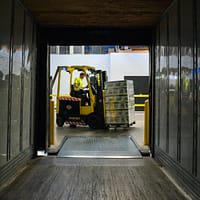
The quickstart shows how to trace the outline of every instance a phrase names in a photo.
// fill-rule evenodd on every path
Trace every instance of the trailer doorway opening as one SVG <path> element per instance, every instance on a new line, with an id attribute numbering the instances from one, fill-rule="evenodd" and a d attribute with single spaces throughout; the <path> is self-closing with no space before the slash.
<path id="1" fill-rule="evenodd" d="M 104 141 L 100 141 L 99 138 L 104 137 L 108 137 L 119 136 L 118 140 L 122 142 L 118 144 L 118 141 L 111 141 L 109 142 L 115 146 L 126 146 L 127 142 L 123 143 L 124 137 L 128 136 L 128 143 L 130 138 L 133 143 L 144 152 L 148 152 L 149 150 L 148 146 L 144 145 L 144 103 L 147 98 L 148 100 L 149 84 L 149 48 L 145 46 L 131 46 L 123 45 L 125 46 L 113 45 L 95 46 L 89 45 L 83 46 L 50 46 L 49 50 L 50 54 L 50 71 L 49 78 L 53 78 L 58 66 L 94 66 L 97 70 L 101 70 L 106 72 L 107 81 L 133 80 L 134 94 L 135 100 L 134 105 L 136 124 L 127 129 L 123 127 L 112 127 L 109 129 L 90 129 L 87 125 L 82 125 L 76 124 L 76 128 L 68 124 L 64 124 L 61 128 L 56 123 L 56 96 L 58 85 L 60 83 L 60 94 L 66 95 L 68 90 L 69 92 L 71 86 L 69 83 L 69 73 L 66 72 L 62 73 L 60 80 L 55 81 L 54 87 L 52 88 L 51 95 L 51 102 L 53 99 L 54 105 L 54 125 L 50 120 L 50 131 L 53 127 L 54 131 L 53 140 L 51 134 L 49 134 L 49 143 L 48 154 L 58 154 L 61 147 L 65 146 L 66 141 L 68 142 L 70 138 L 74 139 L 85 140 L 81 137 L 85 137 L 87 141 L 81 141 L 79 148 L 79 156 L 86 156 L 80 153 L 82 148 L 83 152 L 85 147 L 88 150 L 89 144 L 94 143 L 92 151 L 96 151 L 100 147 L 94 146 L 99 142 L 103 148 L 107 148 L 103 145 L 109 140 Z M 79 75 L 79 71 L 73 75 L 72 80 Z M 119 150 L 116 149 L 115 157 L 120 155 Z M 70 148 L 70 142 L 65 149 Z M 89 143 L 84 147 L 82 143 Z M 75 152 L 78 149 L 74 149 Z"/>

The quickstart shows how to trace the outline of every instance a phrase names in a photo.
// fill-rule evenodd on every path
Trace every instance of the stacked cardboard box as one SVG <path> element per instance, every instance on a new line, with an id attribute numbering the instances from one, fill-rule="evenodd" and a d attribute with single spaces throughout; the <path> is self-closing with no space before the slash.
<path id="1" fill-rule="evenodd" d="M 106 124 L 109 125 L 131 125 L 135 122 L 134 93 L 133 81 L 131 80 L 126 80 L 122 81 L 114 81 L 106 82 L 105 87 L 105 106 Z"/>

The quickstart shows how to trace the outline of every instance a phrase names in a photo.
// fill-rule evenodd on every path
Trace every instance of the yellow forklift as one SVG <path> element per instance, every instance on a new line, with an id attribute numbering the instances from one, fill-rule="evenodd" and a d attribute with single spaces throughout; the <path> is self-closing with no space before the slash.
<path id="1" fill-rule="evenodd" d="M 54 85 L 57 79 L 57 90 L 55 95 L 56 97 L 56 122 L 57 126 L 62 127 L 64 123 L 69 124 L 71 127 L 75 127 L 77 125 L 89 125 L 89 127 L 96 129 L 105 128 L 105 121 L 104 117 L 105 112 L 104 107 L 104 89 L 105 85 L 104 84 L 107 80 L 106 71 L 97 70 L 93 67 L 89 66 L 58 66 L 55 74 L 51 82 L 50 87 L 52 91 Z M 86 93 L 87 93 L 88 102 L 85 103 L 81 97 L 77 97 L 74 92 L 73 81 L 73 74 L 78 73 L 76 72 L 82 73 L 81 72 L 85 74 L 87 85 L 87 89 Z M 61 76 L 66 71 L 69 75 L 69 84 L 67 94 L 60 94 Z M 66 83 L 67 85 L 67 80 Z"/>

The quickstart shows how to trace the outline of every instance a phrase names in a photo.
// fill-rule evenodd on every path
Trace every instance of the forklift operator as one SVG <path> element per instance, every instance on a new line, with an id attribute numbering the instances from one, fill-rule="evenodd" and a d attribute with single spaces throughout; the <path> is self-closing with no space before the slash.
<path id="1" fill-rule="evenodd" d="M 83 90 L 83 89 L 87 87 L 83 87 L 83 83 L 82 80 L 83 80 L 85 76 L 84 72 L 81 72 L 80 75 L 80 77 L 76 77 L 74 80 L 74 90 L 77 91 Z"/>
<path id="2" fill-rule="evenodd" d="M 81 72 L 79 77 L 77 77 L 74 79 L 74 83 L 73 87 L 75 94 L 75 96 L 81 98 L 82 100 L 82 105 L 85 105 L 86 101 L 89 105 L 89 99 L 87 97 L 87 91 L 83 90 L 86 88 L 87 88 L 87 86 L 83 87 L 83 82 L 82 82 L 85 76 L 84 72 Z"/>

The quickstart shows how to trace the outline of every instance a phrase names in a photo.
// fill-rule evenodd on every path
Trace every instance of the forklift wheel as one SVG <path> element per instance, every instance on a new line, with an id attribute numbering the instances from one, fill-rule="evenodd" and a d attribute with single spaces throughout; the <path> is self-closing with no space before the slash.
<path id="1" fill-rule="evenodd" d="M 94 129 L 101 128 L 101 123 L 102 125 L 101 120 L 97 115 L 93 114 L 92 114 L 88 116 L 87 123 L 88 124 L 90 128 Z"/>
<path id="2" fill-rule="evenodd" d="M 57 116 L 56 121 L 57 126 L 62 127 L 64 125 L 64 121 L 61 117 Z"/>

